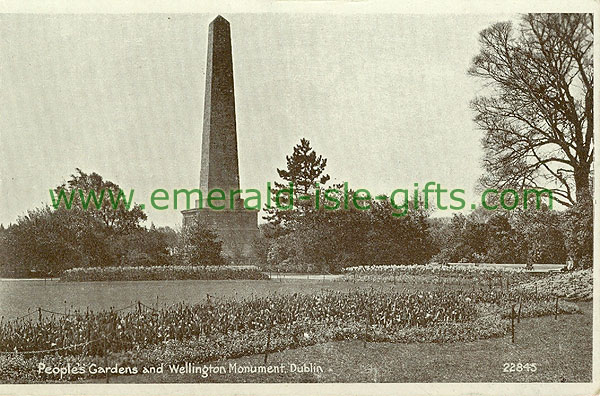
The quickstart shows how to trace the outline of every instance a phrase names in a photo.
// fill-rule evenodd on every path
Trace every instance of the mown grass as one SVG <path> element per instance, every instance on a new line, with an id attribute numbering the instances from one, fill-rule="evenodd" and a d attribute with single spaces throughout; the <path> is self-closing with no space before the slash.
<path id="1" fill-rule="evenodd" d="M 64 271 L 61 276 L 61 281 L 74 281 L 78 282 L 93 281 L 123 281 L 166 280 L 265 280 L 269 279 L 269 275 L 261 272 L 259 268 L 255 266 L 195 266 L 173 265 L 171 266 L 144 266 L 104 267 L 74 268 Z"/>
<path id="2" fill-rule="evenodd" d="M 111 377 L 111 382 L 127 382 L 136 383 L 161 382 L 386 382 L 591 382 L 592 352 L 592 303 L 578 303 L 585 310 L 583 315 L 561 315 L 556 322 L 553 317 L 525 319 L 517 326 L 517 342 L 513 345 L 508 337 L 468 342 L 441 344 L 406 344 L 368 343 L 364 349 L 361 341 L 332 342 L 269 354 L 269 364 L 312 362 L 323 366 L 324 374 L 296 374 L 268 375 L 252 374 L 240 375 L 230 374 L 214 376 L 204 379 L 197 375 L 144 375 Z M 39 306 L 61 312 L 72 308 L 97 310 L 123 306 L 138 300 L 152 305 L 159 295 L 158 304 L 167 305 L 180 301 L 194 303 L 206 301 L 207 295 L 230 298 L 265 295 L 272 293 L 316 293 L 324 289 L 345 291 L 361 287 L 390 288 L 414 290 L 464 289 L 463 285 L 442 285 L 402 283 L 392 284 L 294 279 L 273 280 L 267 281 L 150 281 L 128 282 L 86 282 L 0 281 L 0 312 L 7 320 L 20 315 Z M 502 364 L 511 363 L 537 363 L 537 373 L 502 373 Z M 262 364 L 264 355 L 257 355 L 212 363 L 228 365 L 230 361 L 242 364 Z"/>
<path id="3" fill-rule="evenodd" d="M 301 293 L 319 293 L 322 289 L 348 291 L 357 287 L 394 287 L 398 289 L 419 290 L 459 289 L 463 286 L 452 286 L 414 283 L 406 284 L 393 284 L 358 282 L 354 283 L 315 279 L 275 279 L 269 280 L 215 280 L 211 281 L 199 280 L 126 281 L 70 282 L 36 280 L 0 281 L 0 315 L 9 320 L 36 310 L 40 307 L 53 311 L 63 312 L 76 309 L 84 312 L 88 309 L 96 311 L 110 309 L 111 307 L 120 308 L 139 301 L 149 305 L 167 306 L 179 302 L 194 304 L 206 301 L 207 297 L 245 298 L 251 296 L 262 296 L 274 293 L 288 294 Z"/>
<path id="4" fill-rule="evenodd" d="M 592 382 L 592 302 L 578 303 L 584 314 L 559 316 L 557 320 L 550 316 L 538 318 L 524 319 L 516 326 L 516 342 L 512 344 L 510 336 L 471 342 L 461 342 L 442 344 L 408 344 L 368 343 L 364 349 L 362 341 L 332 342 L 270 354 L 267 362 L 273 365 L 294 363 L 298 365 L 311 362 L 322 367 L 324 373 L 244 374 L 213 375 L 206 378 L 193 374 L 146 374 L 110 378 L 111 382 L 134 383 L 157 382 L 250 382 L 254 383 L 269 382 Z M 503 363 L 537 363 L 537 372 L 503 373 Z M 228 365 L 235 362 L 239 365 L 259 365 L 264 363 L 264 354 L 216 362 L 212 365 Z"/>

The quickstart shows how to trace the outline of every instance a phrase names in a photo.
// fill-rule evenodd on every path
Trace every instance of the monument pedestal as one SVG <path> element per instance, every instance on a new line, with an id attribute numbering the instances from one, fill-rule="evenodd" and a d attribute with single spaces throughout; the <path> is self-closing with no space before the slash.
<path id="1" fill-rule="evenodd" d="M 255 240 L 260 234 L 257 226 L 258 216 L 258 211 L 254 210 L 239 209 L 231 210 L 222 210 L 218 211 L 204 208 L 200 209 L 196 208 L 182 211 L 184 227 L 195 219 L 215 231 L 222 242 L 222 252 L 226 259 L 236 264 L 244 263 L 253 264 L 253 259 L 255 255 L 253 245 Z"/>

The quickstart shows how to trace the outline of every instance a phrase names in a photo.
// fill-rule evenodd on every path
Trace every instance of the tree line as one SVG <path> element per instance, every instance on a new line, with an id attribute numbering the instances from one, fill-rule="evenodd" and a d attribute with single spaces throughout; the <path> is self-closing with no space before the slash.
<path id="1" fill-rule="evenodd" d="M 432 217 L 432 211 L 424 209 L 422 202 L 410 207 L 405 216 L 396 217 L 389 201 L 369 200 L 370 210 L 349 209 L 345 210 L 333 210 L 315 209 L 314 202 L 293 198 L 298 207 L 294 210 L 268 209 L 265 218 L 269 222 L 262 227 L 263 240 L 259 242 L 260 263 L 270 270 L 300 272 L 336 273 L 346 267 L 368 265 L 400 265 L 459 262 L 521 264 L 565 264 L 572 262 L 574 268 L 583 268 L 592 266 L 593 232 L 593 213 L 590 205 L 575 205 L 564 211 L 551 210 L 547 205 L 529 205 L 527 209 L 489 211 L 481 207 L 468 214 L 455 214 L 451 217 Z M 283 182 L 274 184 L 283 189 L 289 182 L 303 186 L 296 194 L 317 194 L 315 186 L 318 180 L 322 184 L 331 178 L 325 172 L 326 160 L 316 154 L 306 138 L 294 147 L 293 155 L 287 157 L 287 169 L 277 169 Z"/>
<path id="2" fill-rule="evenodd" d="M 254 257 L 249 261 L 268 271 L 292 272 L 337 273 L 349 266 L 425 264 L 429 262 L 524 263 L 528 264 L 572 262 L 575 268 L 592 266 L 593 232 L 593 213 L 590 205 L 576 205 L 564 211 L 550 210 L 547 205 L 525 209 L 488 211 L 481 207 L 468 214 L 455 214 L 451 217 L 431 217 L 432 209 L 423 209 L 422 202 L 411 207 L 403 217 L 393 216 L 394 209 L 388 200 L 370 199 L 368 211 L 353 207 L 345 210 L 328 210 L 316 207 L 313 202 L 292 197 L 296 203 L 293 210 L 284 210 L 274 207 L 266 210 L 265 223 L 261 225 L 261 236 L 254 242 Z M 46 206 L 29 211 L 8 228 L 0 227 L 0 275 L 14 277 L 41 276 L 59 276 L 66 269 L 113 266 L 222 265 L 233 260 L 222 255 L 222 244 L 215 231 L 197 221 L 179 229 L 141 225 L 148 217 L 137 204 L 129 208 L 120 207 L 112 214 L 112 207 L 84 210 L 75 205 L 70 209 Z M 283 182 L 274 185 L 282 189 L 290 182 L 307 187 L 293 190 L 296 195 L 318 194 L 315 188 L 317 180 L 325 184 L 330 177 L 325 172 L 326 160 L 315 153 L 308 140 L 302 139 L 288 158 L 287 169 L 278 171 Z M 56 188 L 75 189 L 119 188 L 118 184 L 105 180 L 96 173 L 87 174 L 78 168 L 67 184 Z M 283 193 L 283 199 L 291 199 Z"/>
<path id="3" fill-rule="evenodd" d="M 193 265 L 216 265 L 225 264 L 221 253 L 221 243 L 212 230 L 198 223 L 179 229 L 141 225 L 148 217 L 140 206 L 135 204 L 127 208 L 122 201 L 115 210 L 108 201 L 103 201 L 102 207 L 83 209 L 76 201 L 70 209 L 66 209 L 63 202 L 57 209 L 48 205 L 30 210 L 9 226 L 0 228 L 0 276 L 15 277 L 44 276 L 58 276 L 65 270 L 73 268 L 116 266 Z M 88 174 L 78 168 L 68 182 L 56 187 L 56 191 L 63 189 L 69 194 L 74 190 L 93 191 L 110 190 L 117 194 L 120 189 L 119 185 L 94 172 Z M 74 200 L 81 199 L 76 194 Z"/>
<path id="4" fill-rule="evenodd" d="M 530 189 L 545 189 L 553 191 L 553 199 L 563 205 L 564 210 L 550 210 L 546 207 L 492 212 L 479 209 L 467 215 L 458 214 L 449 219 L 432 218 L 430 212 L 413 207 L 403 218 L 393 218 L 389 204 L 371 201 L 372 211 L 314 211 L 308 201 L 292 212 L 269 211 L 263 233 L 266 237 L 263 261 L 270 267 L 290 270 L 335 272 L 346 266 L 438 262 L 539 263 L 571 263 L 573 268 L 590 267 L 593 261 L 593 169 L 594 147 L 593 124 L 593 14 L 525 14 L 516 22 L 499 22 L 483 30 L 479 37 L 480 51 L 472 60 L 468 74 L 483 81 L 481 93 L 471 102 L 475 124 L 482 130 L 483 166 L 484 172 L 479 181 L 479 188 L 511 189 L 521 193 Z M 280 189 L 292 181 L 306 193 L 314 193 L 315 182 L 326 183 L 330 178 L 324 171 L 327 161 L 312 150 L 308 141 L 302 140 L 287 159 L 287 169 L 277 171 L 284 183 L 277 185 Z"/>
<path id="5" fill-rule="evenodd" d="M 294 198 L 294 210 L 266 209 L 265 224 L 261 225 L 261 237 L 255 241 L 254 262 L 269 270 L 336 273 L 348 265 L 423 264 L 429 262 L 546 263 L 571 263 L 575 269 L 592 266 L 593 244 L 593 19 L 591 14 L 526 14 L 517 22 L 498 22 L 479 33 L 480 51 L 472 60 L 469 74 L 484 81 L 484 90 L 471 102 L 476 125 L 482 130 L 483 167 L 479 188 L 512 189 L 518 192 L 542 188 L 551 190 L 555 200 L 563 205 L 564 210 L 551 210 L 546 206 L 508 211 L 486 211 L 480 208 L 467 215 L 457 214 L 450 218 L 436 218 L 420 205 L 410 208 L 404 217 L 394 217 L 389 201 L 369 199 L 370 210 L 318 210 L 313 201 L 302 200 L 301 196 L 322 194 L 331 178 L 325 171 L 327 159 L 316 153 L 307 139 L 302 139 L 287 158 L 287 168 L 276 170 L 281 181 L 274 183 L 276 193 L 294 183 L 296 197 L 283 196 L 283 200 Z M 139 205 L 114 209 L 107 203 L 99 209 L 85 210 L 43 207 L 31 210 L 7 228 L 0 227 L 0 271 L 3 276 L 52 275 L 73 267 L 129 265 L 167 265 L 171 264 L 218 265 L 227 262 L 221 253 L 221 242 L 214 231 L 199 223 L 177 230 L 166 227 L 142 226 L 147 217 Z M 87 174 L 78 169 L 69 181 L 55 189 L 111 190 L 118 194 L 119 186 L 95 173 Z M 321 190 L 314 189 L 317 183 L 323 186 Z"/>

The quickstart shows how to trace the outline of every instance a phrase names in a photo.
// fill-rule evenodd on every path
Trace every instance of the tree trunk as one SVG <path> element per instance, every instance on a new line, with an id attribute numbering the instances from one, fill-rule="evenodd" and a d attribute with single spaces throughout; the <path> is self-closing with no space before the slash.
<path id="1" fill-rule="evenodd" d="M 591 194 L 589 177 L 590 177 L 590 164 L 584 164 L 574 168 L 574 176 L 576 191 L 576 199 L 578 203 L 589 201 L 591 202 L 592 194 Z"/>

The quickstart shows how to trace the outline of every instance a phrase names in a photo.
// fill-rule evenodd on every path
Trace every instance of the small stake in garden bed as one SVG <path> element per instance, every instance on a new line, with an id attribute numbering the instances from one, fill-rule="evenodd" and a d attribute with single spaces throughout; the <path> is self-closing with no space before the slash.
<path id="1" fill-rule="evenodd" d="M 555 320 L 557 320 L 558 316 L 558 312 L 559 298 L 560 297 L 556 296 L 555 309 Z"/>
<path id="2" fill-rule="evenodd" d="M 104 341 L 103 339 L 104 347 L 104 363 L 105 367 L 108 367 L 108 341 L 106 337 L 106 335 L 104 335 Z M 109 370 L 106 370 L 106 383 L 109 383 Z"/>
<path id="3" fill-rule="evenodd" d="M 89 354 L 91 347 L 90 342 L 91 344 L 91 334 L 89 326 L 87 329 L 87 342 L 84 349 L 87 354 Z"/>
<path id="4" fill-rule="evenodd" d="M 367 319 L 365 322 L 365 330 L 363 343 L 363 347 L 366 348 L 368 333 L 368 329 L 370 324 L 371 318 L 369 313 L 367 313 Z"/>
<path id="5" fill-rule="evenodd" d="M 267 364 L 268 356 L 270 345 L 271 333 L 272 323 L 271 323 L 268 329 L 266 346 L 265 351 L 264 362 L 265 366 Z"/>
<path id="6" fill-rule="evenodd" d="M 511 318 L 511 325 L 512 339 L 512 343 L 515 343 L 515 328 L 514 324 L 515 314 L 515 304 L 512 305 Z"/>

